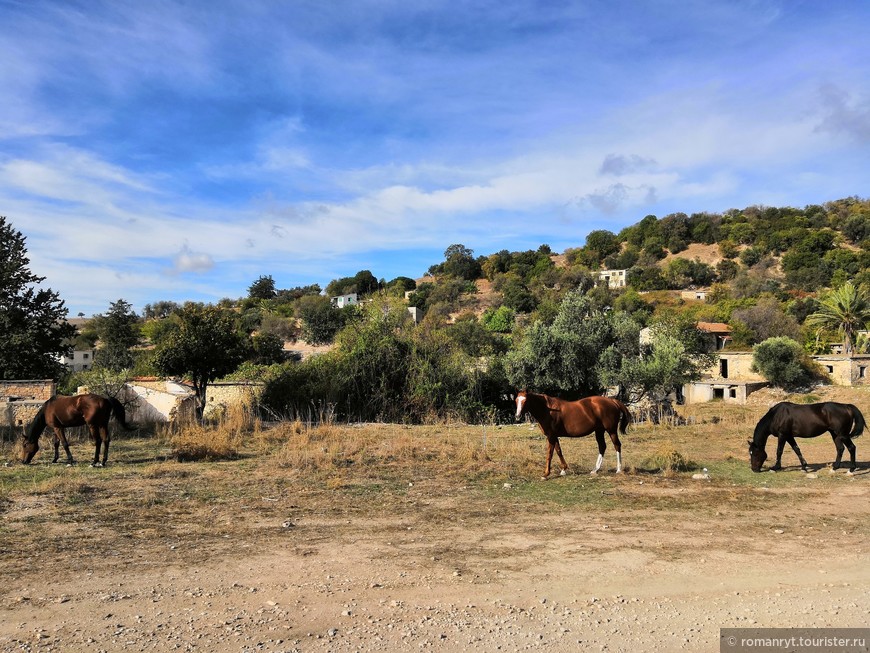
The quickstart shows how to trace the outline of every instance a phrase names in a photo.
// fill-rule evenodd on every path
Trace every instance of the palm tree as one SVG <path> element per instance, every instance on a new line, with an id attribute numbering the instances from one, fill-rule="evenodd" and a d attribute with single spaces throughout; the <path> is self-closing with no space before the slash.
<path id="1" fill-rule="evenodd" d="M 856 333 L 870 323 L 870 295 L 862 288 L 856 288 L 850 281 L 839 288 L 831 290 L 820 300 L 818 310 L 807 317 L 806 322 L 808 326 L 835 331 L 843 336 L 845 354 L 852 355 Z"/>

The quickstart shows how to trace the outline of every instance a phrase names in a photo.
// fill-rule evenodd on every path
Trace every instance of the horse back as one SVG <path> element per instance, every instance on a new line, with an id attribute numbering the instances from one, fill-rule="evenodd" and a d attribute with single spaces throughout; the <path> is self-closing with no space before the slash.
<path id="1" fill-rule="evenodd" d="M 565 402 L 562 408 L 563 434 L 568 437 L 580 437 L 603 430 L 612 433 L 617 432 L 623 412 L 620 403 L 610 398 L 601 396 L 585 397 L 575 402 Z"/>
<path id="2" fill-rule="evenodd" d="M 788 436 L 806 438 L 815 437 L 829 431 L 838 435 L 848 435 L 852 427 L 853 417 L 848 405 L 834 402 L 827 402 L 805 405 L 800 405 L 789 402 L 780 402 L 769 411 L 768 429 L 771 434 L 777 436 Z"/>

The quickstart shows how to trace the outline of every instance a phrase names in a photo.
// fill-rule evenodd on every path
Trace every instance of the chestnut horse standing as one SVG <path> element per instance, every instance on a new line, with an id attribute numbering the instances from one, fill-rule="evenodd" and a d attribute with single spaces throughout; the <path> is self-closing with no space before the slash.
<path id="1" fill-rule="evenodd" d="M 106 466 L 110 439 L 108 424 L 113 414 L 127 431 L 134 429 L 126 423 L 124 406 L 115 398 L 105 398 L 93 393 L 73 396 L 55 396 L 44 403 L 26 431 L 22 444 L 22 462 L 28 465 L 39 449 L 38 439 L 47 426 L 54 430 L 54 463 L 58 462 L 59 454 L 59 444 L 62 443 L 67 456 L 67 464 L 75 464 L 64 432 L 65 428 L 87 425 L 96 448 L 92 466 Z M 101 445 L 104 445 L 102 464 L 99 460 Z"/>
<path id="2" fill-rule="evenodd" d="M 523 391 L 518 392 L 516 399 L 516 417 L 518 421 L 526 411 L 535 418 L 548 443 L 547 459 L 544 479 L 550 475 L 553 450 L 558 454 L 561 467 L 561 475 L 565 475 L 568 468 L 560 447 L 559 437 L 583 437 L 594 432 L 598 446 L 599 453 L 595 468 L 590 473 L 595 474 L 600 470 L 606 448 L 605 431 L 609 434 L 616 451 L 617 461 L 617 474 L 622 470 L 621 447 L 618 432 L 625 434 L 631 416 L 626 406 L 618 400 L 602 396 L 594 396 L 574 401 L 568 401 L 542 394 Z"/>

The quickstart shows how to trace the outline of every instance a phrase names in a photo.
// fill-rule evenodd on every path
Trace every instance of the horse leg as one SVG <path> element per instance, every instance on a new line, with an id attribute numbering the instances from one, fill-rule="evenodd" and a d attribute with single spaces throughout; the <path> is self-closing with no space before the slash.
<path id="1" fill-rule="evenodd" d="M 110 441 L 110 435 L 108 425 L 101 428 L 103 444 L 103 453 L 102 464 L 104 468 L 107 463 L 108 453 Z"/>
<path id="2" fill-rule="evenodd" d="M 849 472 L 850 474 L 855 472 L 857 466 L 856 463 L 856 447 L 849 436 L 843 436 L 842 440 L 844 443 L 850 454 L 850 467 Z"/>
<path id="3" fill-rule="evenodd" d="M 53 428 L 55 432 L 55 461 L 56 463 L 58 454 L 56 440 L 59 439 L 67 456 L 67 464 L 72 465 L 74 462 L 65 433 L 64 428 L 60 426 L 54 427 Z"/>
<path id="4" fill-rule="evenodd" d="M 778 436 L 777 446 L 776 453 L 776 461 L 774 465 L 769 469 L 772 471 L 777 471 L 781 470 L 781 460 L 786 442 L 787 437 L 783 436 Z"/>
<path id="5" fill-rule="evenodd" d="M 621 443 L 617 431 L 614 431 L 609 434 L 612 442 L 616 451 L 617 463 L 616 473 L 621 473 L 622 469 L 621 450 Z"/>
<path id="6" fill-rule="evenodd" d="M 606 450 L 606 442 L 604 438 L 604 430 L 600 431 L 596 431 L 595 435 L 598 446 L 599 454 L 596 463 L 595 468 L 589 473 L 593 474 L 597 474 L 601 467 L 603 462 L 603 457 Z"/>
<path id="7" fill-rule="evenodd" d="M 554 447 L 559 459 L 561 468 L 560 475 L 565 476 L 568 470 L 568 466 L 563 456 L 559 440 L 558 438 L 555 438 L 555 447 Z"/>
<path id="8" fill-rule="evenodd" d="M 53 463 L 57 463 L 59 459 L 59 452 L 60 440 L 57 432 L 53 430 L 53 440 L 54 454 Z"/>
<path id="9" fill-rule="evenodd" d="M 788 437 L 787 441 L 798 458 L 800 462 L 802 470 L 806 472 L 807 470 L 807 462 L 803 457 L 801 452 L 794 438 L 795 437 Z"/>
<path id="10" fill-rule="evenodd" d="M 88 425 L 91 436 L 95 443 L 95 449 L 94 458 L 91 466 L 95 467 L 99 466 L 99 458 L 102 441 L 102 435 L 99 428 L 95 425 L 90 425 Z"/>
<path id="11" fill-rule="evenodd" d="M 836 470 L 840 467 L 842 456 L 845 450 L 845 446 L 842 438 L 838 436 L 831 434 L 836 448 L 836 458 L 833 464 L 832 470 Z"/>
<path id="12" fill-rule="evenodd" d="M 554 449 L 555 445 L 555 439 L 548 436 L 547 439 L 547 454 L 545 471 L 542 479 L 546 479 L 549 477 L 551 469 L 551 462 Z"/>

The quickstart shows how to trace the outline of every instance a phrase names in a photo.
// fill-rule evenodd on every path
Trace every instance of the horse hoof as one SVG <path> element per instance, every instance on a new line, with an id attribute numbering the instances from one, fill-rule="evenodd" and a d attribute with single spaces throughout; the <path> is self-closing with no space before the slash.
<path id="1" fill-rule="evenodd" d="M 560 476 L 566 476 L 567 474 L 567 470 L 563 469 L 560 473 Z"/>
<path id="2" fill-rule="evenodd" d="M 591 472 L 590 470 L 590 475 L 596 475 L 598 474 L 598 470 L 592 470 Z"/>

